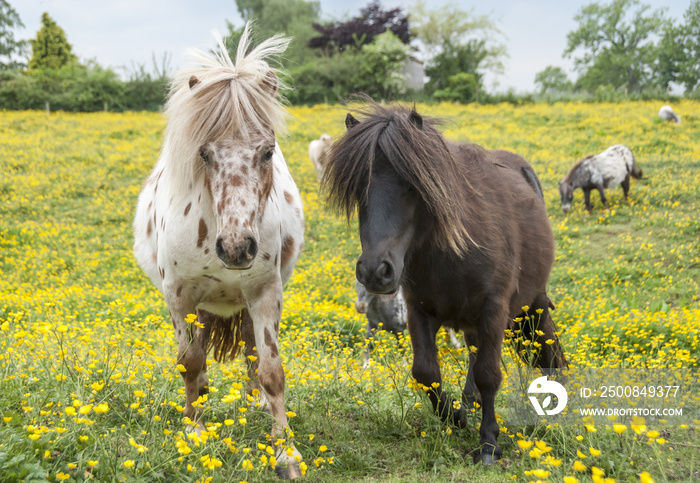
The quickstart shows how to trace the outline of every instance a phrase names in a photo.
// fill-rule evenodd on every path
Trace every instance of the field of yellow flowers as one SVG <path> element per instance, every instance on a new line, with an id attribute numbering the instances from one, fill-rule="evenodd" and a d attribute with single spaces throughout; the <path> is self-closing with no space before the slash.
<path id="1" fill-rule="evenodd" d="M 175 360 L 176 346 L 163 299 L 141 271 L 133 258 L 131 224 L 140 186 L 158 157 L 165 121 L 158 113 L 89 114 L 1 112 L 0 125 L 0 481 L 275 481 L 269 416 L 241 396 L 245 372 L 244 362 L 210 366 L 210 389 L 205 414 L 208 426 L 201 436 L 187 434 L 181 417 L 184 393 Z M 700 354 L 700 102 L 682 101 L 673 107 L 684 118 L 681 126 L 660 122 L 657 102 L 609 104 L 566 103 L 527 105 L 418 105 L 420 113 L 443 118 L 446 137 L 517 152 L 529 159 L 540 176 L 558 246 L 549 292 L 557 307 L 553 315 L 572 366 L 604 368 L 698 369 Z M 503 461 L 490 469 L 472 465 L 468 454 L 478 443 L 477 418 L 464 430 L 442 424 L 432 413 L 423 392 L 412 387 L 410 373 L 411 350 L 399 348 L 394 338 L 378 333 L 370 367 L 363 371 L 364 319 L 354 312 L 354 264 L 360 248 L 355 221 L 349 224 L 325 207 L 307 151 L 309 142 L 325 132 L 337 137 L 344 131 L 345 108 L 336 106 L 292 107 L 288 136 L 279 142 L 305 202 L 306 247 L 285 293 L 280 350 L 287 376 L 286 396 L 293 442 L 303 455 L 307 481 L 413 481 L 430 477 L 431 481 L 687 481 L 700 479 L 700 420 L 680 425 L 657 423 L 502 427 Z M 610 208 L 604 209 L 593 192 L 594 211 L 586 214 L 580 190 L 567 216 L 559 208 L 557 185 L 573 161 L 617 143 L 630 147 L 646 178 L 632 181 L 629 203 L 624 201 L 620 187 L 609 190 Z M 440 354 L 446 388 L 458 395 L 465 378 L 467 349 L 455 349 L 441 333 Z M 505 375 L 517 373 L 517 363 L 504 351 Z"/>

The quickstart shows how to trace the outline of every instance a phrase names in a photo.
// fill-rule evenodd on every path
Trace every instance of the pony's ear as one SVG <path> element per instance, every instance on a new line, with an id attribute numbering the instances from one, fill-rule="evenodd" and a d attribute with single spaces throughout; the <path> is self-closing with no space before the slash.
<path id="1" fill-rule="evenodd" d="M 419 129 L 422 129 L 423 125 L 423 121 L 421 116 L 414 110 L 410 111 L 409 117 L 410 121 Z"/>
<path id="2" fill-rule="evenodd" d="M 346 127 L 348 130 L 357 125 L 360 123 L 357 119 L 353 117 L 351 113 L 348 113 L 346 117 L 345 122 Z"/>
<path id="3" fill-rule="evenodd" d="M 192 75 L 189 79 L 189 88 L 191 89 L 200 82 L 198 78 L 196 76 Z"/>
<path id="4" fill-rule="evenodd" d="M 279 80 L 277 76 L 274 71 L 270 70 L 266 74 L 262 82 L 264 88 L 274 95 L 277 91 L 279 86 Z"/>

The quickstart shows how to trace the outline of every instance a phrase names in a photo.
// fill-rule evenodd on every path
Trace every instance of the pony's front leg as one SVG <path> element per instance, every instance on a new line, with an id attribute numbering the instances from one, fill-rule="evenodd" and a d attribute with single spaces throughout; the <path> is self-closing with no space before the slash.
<path id="1" fill-rule="evenodd" d="M 201 420 L 203 409 L 197 402 L 200 396 L 207 392 L 206 361 L 206 356 L 209 333 L 209 328 L 198 329 L 193 320 L 189 322 L 187 316 L 196 313 L 194 304 L 181 294 L 177 295 L 178 291 L 171 292 L 164 287 L 166 300 L 178 343 L 177 364 L 182 366 L 180 371 L 185 385 L 186 403 L 184 408 L 183 415 L 192 421 L 192 426 L 187 429 L 201 430 Z"/>
<path id="2" fill-rule="evenodd" d="M 279 354 L 278 341 L 278 334 L 282 308 L 282 283 L 278 274 L 273 281 L 264 285 L 265 289 L 261 291 L 260 287 L 256 287 L 246 294 L 248 309 L 252 322 L 257 353 L 257 383 L 261 391 L 263 399 L 268 401 L 271 414 L 274 418 L 271 433 L 272 442 L 287 439 L 286 429 L 288 425 L 284 399 L 285 377 L 284 371 Z M 286 479 L 293 479 L 301 476 L 299 463 L 303 460 L 300 454 L 290 443 L 286 448 L 281 443 L 277 449 L 276 457 L 277 461 L 276 470 L 279 475 Z M 291 455 L 287 453 L 287 448 L 291 449 Z"/>
<path id="3" fill-rule="evenodd" d="M 257 376 L 259 355 L 257 351 L 253 321 L 247 309 L 241 311 L 241 328 L 242 340 L 245 342 L 244 347 L 244 351 L 248 380 L 246 393 L 250 400 L 254 402 L 255 406 L 269 412 L 269 404 L 265 394 L 261 390 Z"/>
<path id="4" fill-rule="evenodd" d="M 480 448 L 474 454 L 474 462 L 480 461 L 485 465 L 489 465 L 502 457 L 502 451 L 497 442 L 499 428 L 495 414 L 495 398 L 502 379 L 500 364 L 502 343 L 508 313 L 505 304 L 498 304 L 494 302 L 486 302 L 477 331 L 478 345 L 478 351 L 473 367 L 474 381 L 482 400 L 482 421 L 480 427 Z"/>
<path id="5" fill-rule="evenodd" d="M 426 388 L 434 410 L 440 416 L 443 421 L 450 421 L 458 427 L 463 427 L 466 423 L 466 413 L 464 409 L 455 410 L 452 399 L 443 390 L 441 386 L 441 375 L 437 355 L 437 347 L 434 340 L 441 325 L 435 318 L 424 313 L 409 304 L 408 309 L 408 326 L 414 353 L 412 371 L 413 377 Z"/>
<path id="6" fill-rule="evenodd" d="M 585 207 L 586 211 L 590 213 L 592 210 L 592 206 L 590 198 L 591 190 L 590 188 L 583 188 L 584 193 L 584 197 Z"/>
<path id="7" fill-rule="evenodd" d="M 608 203 L 604 188 L 602 185 L 600 185 L 595 187 L 598 191 L 600 195 L 601 201 L 604 207 L 606 208 L 608 207 Z"/>

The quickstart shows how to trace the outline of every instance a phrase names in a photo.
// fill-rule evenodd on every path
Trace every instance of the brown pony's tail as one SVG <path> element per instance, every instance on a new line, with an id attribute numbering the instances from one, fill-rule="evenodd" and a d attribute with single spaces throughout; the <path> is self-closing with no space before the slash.
<path id="1" fill-rule="evenodd" d="M 212 314 L 208 319 L 210 326 L 211 333 L 210 338 L 210 347 L 213 351 L 214 359 L 218 362 L 222 362 L 234 360 L 240 351 L 242 336 L 241 326 L 242 318 L 248 314 L 245 309 L 231 317 L 225 317 Z"/>

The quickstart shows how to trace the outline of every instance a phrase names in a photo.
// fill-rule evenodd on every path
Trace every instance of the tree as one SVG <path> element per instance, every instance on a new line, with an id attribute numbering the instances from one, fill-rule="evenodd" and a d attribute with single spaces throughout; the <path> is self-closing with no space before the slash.
<path id="1" fill-rule="evenodd" d="M 18 14 L 6 0 L 0 0 L 0 70 L 8 70 L 22 67 L 25 65 L 13 59 L 17 55 L 21 55 L 25 53 L 27 46 L 27 42 L 23 40 L 16 40 L 14 36 L 13 30 L 18 27 L 24 27 Z"/>
<path id="2" fill-rule="evenodd" d="M 385 11 L 378 0 L 374 0 L 366 7 L 361 10 L 359 16 L 345 22 L 332 22 L 322 25 L 314 22 L 313 27 L 320 35 L 312 38 L 308 41 L 308 46 L 314 49 L 320 49 L 330 56 L 336 51 L 342 52 L 348 47 L 360 48 L 364 45 L 372 43 L 376 36 L 383 34 L 387 30 L 391 31 L 403 44 L 408 44 L 411 39 L 409 28 L 408 17 L 400 8 Z"/>
<path id="3" fill-rule="evenodd" d="M 480 84 L 477 80 L 474 74 L 466 73 L 462 72 L 448 77 L 446 87 L 435 91 L 433 96 L 439 100 L 458 101 L 464 103 L 472 102 L 475 98 L 479 88 Z"/>
<path id="4" fill-rule="evenodd" d="M 443 50 L 429 61 L 426 67 L 425 71 L 429 79 L 425 87 L 427 92 L 432 93 L 448 87 L 449 79 L 458 74 L 467 74 L 471 75 L 476 83 L 477 89 L 481 87 L 483 75 L 479 70 L 482 61 L 489 55 L 484 40 L 471 39 L 464 44 L 455 46 L 448 43 L 444 45 Z"/>
<path id="5" fill-rule="evenodd" d="M 681 27 L 677 26 L 674 23 L 670 22 L 664 29 L 663 35 L 657 46 L 657 58 L 654 64 L 654 71 L 655 83 L 664 89 L 668 89 L 671 82 L 677 81 L 679 68 L 684 59 L 684 53 L 682 48 L 679 43 Z"/>
<path id="6" fill-rule="evenodd" d="M 423 0 L 419 0 L 410 10 L 411 29 L 424 48 L 429 59 L 426 63 L 426 74 L 431 78 L 425 87 L 428 92 L 434 92 L 448 87 L 450 77 L 461 73 L 472 74 L 476 83 L 476 92 L 481 85 L 483 76 L 486 71 L 497 73 L 503 73 L 503 59 L 506 55 L 506 48 L 501 39 L 502 35 L 495 22 L 486 15 L 478 16 L 473 13 L 473 9 L 465 11 L 450 3 L 434 10 L 428 10 Z"/>
<path id="7" fill-rule="evenodd" d="M 293 0 L 235 0 L 238 10 L 244 22 L 255 21 L 253 45 L 278 33 L 283 33 L 293 39 L 284 55 L 282 62 L 285 66 L 301 64 L 310 58 L 312 54 L 307 47 L 307 42 L 315 34 L 312 25 L 319 18 L 320 6 L 319 1 Z M 229 33 L 229 44 L 234 50 L 243 32 L 243 27 L 237 28 L 231 23 L 227 21 Z"/>
<path id="8" fill-rule="evenodd" d="M 390 30 L 377 36 L 372 43 L 363 45 L 360 49 L 348 49 L 337 55 L 327 56 L 321 55 L 301 66 L 293 67 L 289 72 L 296 88 L 287 94 L 287 98 L 294 104 L 306 103 L 333 102 L 344 99 L 357 92 L 363 92 L 376 99 L 392 100 L 404 94 L 407 90 L 403 69 L 406 59 L 410 56 L 411 48 L 403 43 Z"/>
<path id="9" fill-rule="evenodd" d="M 592 91 L 601 85 L 610 85 L 616 88 L 626 87 L 630 91 L 639 91 L 648 85 L 651 79 L 652 67 L 657 55 L 656 46 L 652 40 L 655 35 L 659 35 L 668 22 L 664 17 L 665 8 L 648 13 L 650 6 L 641 4 L 638 0 L 612 0 L 611 4 L 601 5 L 595 2 L 583 7 L 574 17 L 578 25 L 577 29 L 567 34 L 567 47 L 563 56 L 573 58 L 576 70 L 581 73 L 577 83 L 578 87 Z"/>
<path id="10" fill-rule="evenodd" d="M 700 0 L 693 0 L 684 15 L 684 19 L 685 23 L 680 26 L 678 30 L 674 33 L 678 35 L 677 44 L 680 48 L 679 52 L 677 80 L 684 85 L 687 93 L 695 89 L 700 82 L 700 64 L 697 59 L 700 59 Z"/>
<path id="11" fill-rule="evenodd" d="M 361 75 L 356 79 L 355 89 L 363 91 L 376 99 L 393 99 L 405 93 L 407 89 L 403 68 L 411 53 L 411 48 L 404 43 L 388 28 L 384 33 L 377 35 L 371 43 L 363 45 L 361 50 L 363 59 Z"/>
<path id="12" fill-rule="evenodd" d="M 535 79 L 535 84 L 539 85 L 539 90 L 542 94 L 546 93 L 563 92 L 571 89 L 572 85 L 568 78 L 568 77 L 561 67 L 547 66 L 544 70 L 536 74 Z"/>
<path id="13" fill-rule="evenodd" d="M 64 31 L 47 13 L 43 13 L 41 22 L 43 27 L 38 31 L 36 39 L 30 40 L 32 48 L 32 55 L 28 66 L 30 70 L 45 68 L 50 69 L 57 69 L 77 61 L 76 57 L 72 52 L 72 47 L 68 42 Z"/>

